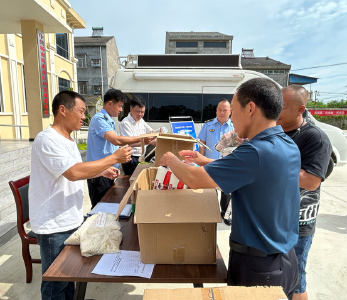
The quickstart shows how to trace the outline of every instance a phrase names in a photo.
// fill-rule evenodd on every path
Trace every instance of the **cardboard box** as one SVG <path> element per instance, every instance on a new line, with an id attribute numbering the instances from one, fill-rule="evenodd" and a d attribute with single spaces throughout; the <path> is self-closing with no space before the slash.
<path id="1" fill-rule="evenodd" d="M 171 152 L 181 160 L 185 158 L 180 156 L 178 152 L 182 150 L 194 150 L 194 146 L 198 141 L 191 136 L 175 134 L 155 133 L 150 133 L 148 134 L 143 134 L 138 137 L 156 137 L 157 141 L 155 153 L 155 167 L 158 167 L 160 159 L 163 155 L 169 151 Z"/>
<path id="2" fill-rule="evenodd" d="M 194 190 L 190 189 L 174 190 L 152 190 L 157 170 L 157 168 L 147 168 L 141 172 L 134 184 L 134 196 L 136 207 L 134 221 L 137 225 L 142 263 L 167 264 L 216 264 L 216 251 L 217 223 L 221 222 L 221 219 L 218 200 L 215 189 L 204 189 Z"/>
<path id="3" fill-rule="evenodd" d="M 285 300 L 289 299 L 285 296 L 282 287 L 240 287 L 234 286 L 232 287 L 221 287 L 213 288 L 213 297 L 212 299 L 212 295 L 211 288 L 196 288 L 174 289 L 147 289 L 144 293 L 143 300 L 176 300 L 180 299 L 199 300 L 212 300 L 210 299 L 219 300 Z"/>
<path id="4" fill-rule="evenodd" d="M 141 172 L 143 170 L 150 167 L 153 167 L 153 164 L 145 163 L 141 164 L 138 164 L 134 171 L 129 180 L 130 184 L 131 185 L 137 178 Z"/>

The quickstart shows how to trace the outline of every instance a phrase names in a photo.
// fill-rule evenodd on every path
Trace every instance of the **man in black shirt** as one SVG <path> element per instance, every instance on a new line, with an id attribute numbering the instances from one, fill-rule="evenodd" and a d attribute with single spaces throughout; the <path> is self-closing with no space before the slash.
<path id="1" fill-rule="evenodd" d="M 321 129 L 314 125 L 306 122 L 302 115 L 308 100 L 308 93 L 305 88 L 299 85 L 291 85 L 282 89 L 282 92 L 284 104 L 282 112 L 276 125 L 281 125 L 285 133 L 292 138 L 299 148 L 301 156 L 301 168 L 299 177 L 300 195 L 299 239 L 297 244 L 294 248 L 298 259 L 299 275 L 299 280 L 292 300 L 307 300 L 305 269 L 308 255 L 315 229 L 320 199 L 320 187 L 321 183 L 325 178 L 332 150 L 332 147 L 328 137 Z"/>

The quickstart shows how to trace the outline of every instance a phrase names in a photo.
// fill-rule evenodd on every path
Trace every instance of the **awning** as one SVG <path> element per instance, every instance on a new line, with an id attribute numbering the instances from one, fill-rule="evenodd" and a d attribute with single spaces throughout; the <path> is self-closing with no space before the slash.
<path id="1" fill-rule="evenodd" d="M 311 77 L 302 75 L 294 74 L 289 74 L 289 85 L 292 84 L 297 84 L 302 85 L 316 83 L 318 79 L 318 78 Z"/>

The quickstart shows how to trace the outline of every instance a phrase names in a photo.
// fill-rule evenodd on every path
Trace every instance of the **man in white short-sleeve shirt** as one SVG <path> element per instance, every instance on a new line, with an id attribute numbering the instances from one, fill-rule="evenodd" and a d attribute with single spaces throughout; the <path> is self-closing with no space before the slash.
<path id="1" fill-rule="evenodd" d="M 143 119 L 145 112 L 145 103 L 144 99 L 140 96 L 134 96 L 130 103 L 130 111 L 127 117 L 123 119 L 119 126 L 121 135 L 131 137 L 138 136 L 142 134 L 146 134 L 152 132 L 153 130 Z M 142 151 L 141 143 L 137 143 L 135 144 L 131 144 L 132 150 L 131 161 L 127 163 L 123 163 L 122 166 L 125 175 L 132 175 L 135 169 L 138 164 Z M 150 144 L 154 145 L 156 141 L 152 141 Z M 146 150 L 147 145 L 145 145 Z"/>
<path id="2" fill-rule="evenodd" d="M 76 144 L 70 135 L 73 130 L 79 130 L 85 118 L 85 110 L 84 97 L 72 91 L 63 91 L 56 95 L 52 103 L 52 107 L 54 118 L 53 126 L 44 130 L 37 135 L 33 144 L 31 160 L 31 171 L 29 187 L 29 214 L 32 230 L 36 235 L 40 249 L 42 265 L 42 274 L 45 272 L 64 247 L 64 241 L 83 223 L 83 201 L 84 179 L 101 176 L 113 179 L 118 176 L 118 170 L 112 166 L 117 163 L 121 163 L 130 160 L 131 147 L 122 147 L 108 157 L 92 162 L 83 163 Z M 41 285 L 42 299 L 73 299 L 74 291 L 74 282 L 57 282 L 43 281 Z"/>

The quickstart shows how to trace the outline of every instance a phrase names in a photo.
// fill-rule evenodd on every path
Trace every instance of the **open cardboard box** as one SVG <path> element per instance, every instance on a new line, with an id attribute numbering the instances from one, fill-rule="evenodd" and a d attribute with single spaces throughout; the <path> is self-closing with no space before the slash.
<path id="1" fill-rule="evenodd" d="M 212 293 L 210 288 L 196 288 L 174 289 L 146 289 L 144 292 L 143 300 L 176 300 L 180 299 L 199 300 L 243 300 L 285 300 L 289 299 L 285 296 L 282 287 L 247 287 L 229 286 L 227 287 L 217 287 L 213 288 L 213 299 L 212 297 Z"/>
<path id="2" fill-rule="evenodd" d="M 152 190 L 155 178 L 157 172 L 157 168 L 148 168 L 143 170 L 131 187 L 133 190 L 133 200 L 136 204 L 134 221 L 137 225 L 141 256 L 142 263 L 167 264 L 216 264 L 216 249 L 217 223 L 221 223 L 221 218 L 216 190 L 214 189 L 202 189 L 194 190 L 190 189 L 172 190 Z M 130 190 L 127 197 L 121 201 L 126 203 L 130 194 Z"/>
<path id="3" fill-rule="evenodd" d="M 171 152 L 181 160 L 185 158 L 180 156 L 178 152 L 182 150 L 194 150 L 195 143 L 198 143 L 198 140 L 190 136 L 184 135 L 175 134 L 157 133 L 149 133 L 138 136 L 141 138 L 148 137 L 156 137 L 157 141 L 155 153 L 155 167 L 158 167 L 160 159 L 163 155 L 169 151 Z M 200 144 L 207 148 L 205 144 Z M 144 153 L 144 147 L 143 150 Z"/>

